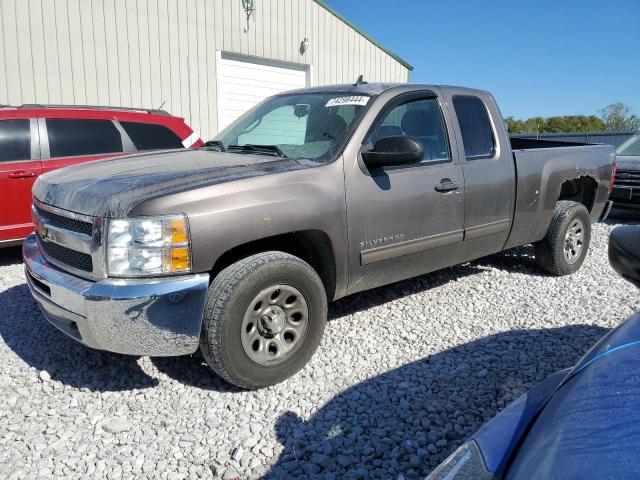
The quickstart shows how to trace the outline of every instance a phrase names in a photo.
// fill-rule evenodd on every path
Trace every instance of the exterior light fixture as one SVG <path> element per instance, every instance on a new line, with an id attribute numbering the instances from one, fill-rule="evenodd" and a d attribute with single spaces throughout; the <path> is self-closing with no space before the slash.
<path id="1" fill-rule="evenodd" d="M 254 0 L 242 0 L 242 7 L 246 15 L 246 22 L 247 22 L 246 26 L 244 30 L 245 34 L 249 29 L 250 23 L 249 23 L 251 15 L 254 13 L 255 9 Z"/>
<path id="2" fill-rule="evenodd" d="M 300 45 L 300 52 L 301 54 L 305 54 L 308 49 L 309 49 L 310 45 L 309 41 L 307 37 L 304 37 L 304 38 Z"/>

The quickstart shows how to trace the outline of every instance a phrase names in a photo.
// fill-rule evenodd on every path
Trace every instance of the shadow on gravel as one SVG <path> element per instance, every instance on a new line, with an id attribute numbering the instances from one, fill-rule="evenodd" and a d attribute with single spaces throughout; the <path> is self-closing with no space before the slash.
<path id="1" fill-rule="evenodd" d="M 397 478 L 401 474 L 407 479 L 422 478 L 483 424 L 530 387 L 558 370 L 571 366 L 608 330 L 601 327 L 585 325 L 572 325 L 555 329 L 517 330 L 498 334 L 450 349 L 372 378 L 337 395 L 306 422 L 291 411 L 284 414 L 276 422 L 276 435 L 285 449 L 265 478 Z"/>
<path id="2" fill-rule="evenodd" d="M 199 351 L 190 356 L 174 357 L 155 357 L 150 359 L 158 370 L 180 383 L 196 387 L 202 389 L 220 392 L 239 392 L 244 390 L 228 383 L 212 371 L 205 361 Z"/>
<path id="3" fill-rule="evenodd" d="M 21 251 L 22 251 L 20 246 L 16 246 L 14 247 L 0 248 L 0 266 L 7 266 L 14 265 L 22 263 L 22 256 Z"/>
<path id="4" fill-rule="evenodd" d="M 0 293 L 0 335 L 4 343 L 29 366 L 39 371 L 46 370 L 53 379 L 68 385 L 93 391 L 116 391 L 154 387 L 158 384 L 157 380 L 147 375 L 137 363 L 137 357 L 112 354 L 88 348 L 74 341 L 48 323 L 43 317 L 31 295 L 26 284 L 21 284 Z"/>
<path id="5" fill-rule="evenodd" d="M 328 320 L 330 321 L 384 304 L 401 298 L 419 293 L 471 275 L 478 274 L 483 271 L 482 267 L 470 264 L 465 264 L 444 269 L 428 274 L 351 295 L 328 305 Z"/>
<path id="6" fill-rule="evenodd" d="M 540 271 L 535 263 L 533 246 L 528 245 L 515 248 L 467 263 L 444 269 L 424 275 L 348 296 L 329 305 L 328 317 L 329 321 L 390 302 L 394 300 L 419 293 L 465 277 L 481 273 L 488 267 L 493 267 L 513 273 L 521 273 L 534 276 L 546 276 L 546 274 Z"/>

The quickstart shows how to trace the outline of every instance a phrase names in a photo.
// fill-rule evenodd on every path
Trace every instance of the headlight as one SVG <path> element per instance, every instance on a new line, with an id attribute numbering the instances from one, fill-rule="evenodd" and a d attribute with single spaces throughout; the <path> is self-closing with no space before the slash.
<path id="1" fill-rule="evenodd" d="M 494 476 L 486 470 L 482 455 L 475 441 L 468 441 L 462 445 L 457 449 L 434 470 L 427 478 L 427 480 L 462 480 L 466 479 L 485 480 L 491 480 Z"/>
<path id="2" fill-rule="evenodd" d="M 110 219 L 108 223 L 107 242 L 107 263 L 109 275 L 121 277 L 163 275 L 189 272 L 191 268 L 191 260 L 188 224 L 186 218 L 181 215 L 130 219 Z"/>

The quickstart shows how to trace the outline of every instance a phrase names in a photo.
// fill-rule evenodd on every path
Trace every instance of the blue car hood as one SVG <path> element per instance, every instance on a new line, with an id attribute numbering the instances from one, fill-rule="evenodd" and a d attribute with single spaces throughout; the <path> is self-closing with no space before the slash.
<path id="1" fill-rule="evenodd" d="M 629 318 L 620 326 L 606 335 L 572 368 L 556 373 L 527 392 L 473 435 L 483 455 L 487 469 L 496 475 L 503 475 L 508 466 L 507 478 L 619 478 L 620 472 L 625 472 L 622 478 L 640 478 L 640 313 Z"/>

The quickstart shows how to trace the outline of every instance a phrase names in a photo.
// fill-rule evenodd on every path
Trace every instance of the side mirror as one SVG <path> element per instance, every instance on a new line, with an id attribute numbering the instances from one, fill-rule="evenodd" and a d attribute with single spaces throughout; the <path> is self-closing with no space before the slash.
<path id="1" fill-rule="evenodd" d="M 608 252 L 609 262 L 616 272 L 629 282 L 640 288 L 640 226 L 626 226 L 616 228 L 610 233 Z"/>
<path id="2" fill-rule="evenodd" d="M 422 146 L 415 140 L 411 138 L 403 136 L 394 136 L 379 139 L 375 142 L 373 150 L 365 151 L 361 153 L 365 165 L 369 168 L 378 168 L 386 166 L 391 166 L 418 163 L 424 158 L 424 152 Z"/>

